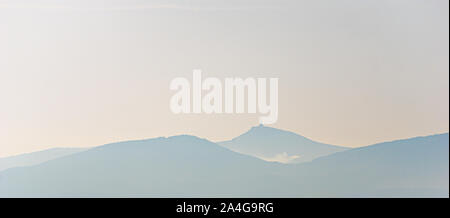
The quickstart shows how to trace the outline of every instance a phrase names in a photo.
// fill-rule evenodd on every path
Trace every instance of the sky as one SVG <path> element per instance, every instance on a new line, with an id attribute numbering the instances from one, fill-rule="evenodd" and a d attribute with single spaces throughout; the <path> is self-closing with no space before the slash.
<path id="1" fill-rule="evenodd" d="M 169 89 L 170 80 L 177 77 L 185 77 L 192 81 L 192 70 L 201 69 L 204 77 L 215 77 L 222 79 L 229 77 L 279 77 L 279 109 L 278 122 L 269 126 L 292 131 L 319 142 L 350 147 L 363 146 L 379 142 L 440 133 L 449 132 L 449 2 L 445 0 L 385 0 L 373 1 L 351 0 L 296 1 L 292 0 L 176 0 L 0 0 L 0 157 L 35 151 L 55 147 L 79 147 L 94 146 L 118 141 L 184 134 L 194 135 L 214 141 L 227 140 L 237 136 L 258 124 L 259 114 L 172 114 L 168 102 L 175 92 Z"/>

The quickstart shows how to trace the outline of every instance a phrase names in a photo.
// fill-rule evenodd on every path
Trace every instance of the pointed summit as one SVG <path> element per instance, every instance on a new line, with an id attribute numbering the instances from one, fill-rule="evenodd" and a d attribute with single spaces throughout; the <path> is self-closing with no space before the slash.
<path id="1" fill-rule="evenodd" d="M 260 125 L 252 127 L 249 131 L 229 141 L 221 142 L 221 145 L 237 152 L 257 157 L 264 160 L 286 163 L 296 163 L 310 161 L 316 158 L 337 152 L 346 150 L 348 148 L 316 142 L 307 138 L 292 132 L 265 126 L 261 124 Z"/>

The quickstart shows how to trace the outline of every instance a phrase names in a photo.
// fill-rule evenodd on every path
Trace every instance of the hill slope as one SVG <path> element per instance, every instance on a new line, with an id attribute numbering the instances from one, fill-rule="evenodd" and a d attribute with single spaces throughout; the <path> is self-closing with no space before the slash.
<path id="1" fill-rule="evenodd" d="M 303 164 L 301 170 L 308 173 L 308 180 L 302 185 L 320 187 L 321 195 L 352 196 L 356 197 L 373 196 L 385 197 L 396 196 L 400 197 L 407 196 L 415 196 L 419 197 L 426 196 L 433 196 L 448 197 L 449 193 L 449 133 L 423 137 L 419 137 L 382 143 L 341 152 L 317 159 L 309 163 Z M 332 186 L 328 185 L 330 181 L 334 182 Z M 316 192 L 313 194 L 320 194 Z"/>
<path id="2" fill-rule="evenodd" d="M 0 171 L 10 168 L 17 167 L 30 166 L 34 165 L 50 160 L 58 158 L 83 151 L 87 150 L 89 148 L 54 148 L 41 151 L 24 154 L 8 157 L 0 158 Z"/>

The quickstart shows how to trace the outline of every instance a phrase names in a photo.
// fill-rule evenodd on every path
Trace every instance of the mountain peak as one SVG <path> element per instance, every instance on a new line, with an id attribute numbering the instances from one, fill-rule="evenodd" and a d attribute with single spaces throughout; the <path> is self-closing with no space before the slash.
<path id="1" fill-rule="evenodd" d="M 289 131 L 275 128 L 266 126 L 265 126 L 261 124 L 257 126 L 254 126 L 248 131 L 237 137 L 232 140 L 234 140 L 238 138 L 241 138 L 249 136 L 265 138 L 278 137 L 290 137 L 301 138 L 302 140 L 313 141 L 309 139 L 296 133 Z"/>
<path id="2" fill-rule="evenodd" d="M 346 150 L 347 148 L 319 143 L 297 134 L 293 132 L 288 131 L 262 125 L 258 125 L 253 127 L 248 131 L 230 141 L 222 142 L 220 144 L 234 151 L 245 154 L 261 158 L 260 159 L 277 161 L 278 157 L 290 157 L 288 162 L 295 163 L 309 161 L 318 157 L 330 154 L 336 152 Z M 285 161 L 278 161 L 279 162 L 287 162 Z"/>

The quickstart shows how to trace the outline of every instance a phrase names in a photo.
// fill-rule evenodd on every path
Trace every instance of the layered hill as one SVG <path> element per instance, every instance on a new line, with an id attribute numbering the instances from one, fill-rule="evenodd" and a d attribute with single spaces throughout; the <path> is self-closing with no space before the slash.
<path id="1" fill-rule="evenodd" d="M 294 164 L 284 164 L 266 161 L 250 156 L 234 152 L 215 143 L 192 136 L 180 136 L 114 143 L 101 146 L 31 166 L 6 169 L 0 173 L 0 197 L 449 197 L 449 134 L 441 134 L 382 143 L 335 153 L 306 163 Z"/>

